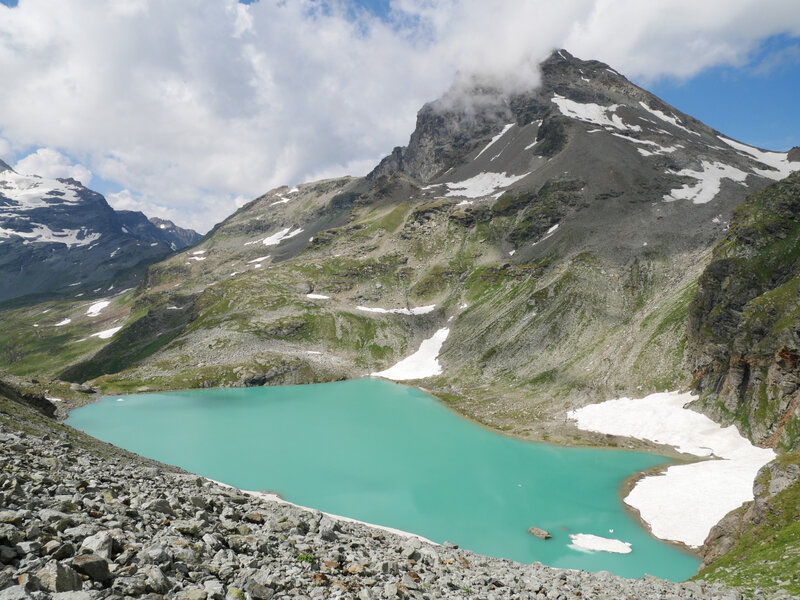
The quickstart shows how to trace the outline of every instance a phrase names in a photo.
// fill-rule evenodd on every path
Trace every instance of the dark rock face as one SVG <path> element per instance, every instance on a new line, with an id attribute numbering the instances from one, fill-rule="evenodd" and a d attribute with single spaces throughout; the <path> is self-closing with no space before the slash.
<path id="1" fill-rule="evenodd" d="M 800 515 L 800 505 L 797 501 L 800 496 L 800 453 L 786 453 L 761 468 L 753 485 L 754 500 L 731 512 L 711 529 L 703 547 L 703 561 L 700 569 L 701 575 L 715 577 L 718 572 L 732 573 L 740 581 L 746 581 L 754 576 L 765 576 L 767 571 L 787 574 L 787 581 L 793 579 L 792 583 L 798 584 L 797 572 L 792 564 L 798 543 L 797 537 L 787 530 L 793 529 Z M 780 536 L 784 545 L 783 555 L 776 559 L 761 551 L 762 540 L 771 541 Z"/>
<path id="2" fill-rule="evenodd" d="M 703 395 L 702 405 L 715 419 L 728 423 L 733 422 L 756 443 L 784 449 L 797 449 L 800 441 L 800 268 L 800 173 L 796 173 L 752 196 L 736 211 L 728 233 L 714 250 L 714 258 L 701 277 L 689 314 L 689 346 L 691 367 L 697 391 Z"/>
<path id="3" fill-rule="evenodd" d="M 74 179 L 47 180 L 36 176 L 19 175 L 3 162 L 0 166 L 0 301 L 37 293 L 70 291 L 70 287 L 106 282 L 135 267 L 153 262 L 186 245 L 181 240 L 193 237 L 184 230 L 176 232 L 152 224 L 143 214 L 129 211 L 113 211 L 103 196 L 86 188 Z"/>
<path id="4" fill-rule="evenodd" d="M 163 233 L 167 238 L 170 244 L 174 244 L 174 250 L 178 251 L 189 246 L 193 245 L 202 239 L 202 236 L 192 229 L 186 229 L 175 225 L 172 221 L 156 217 L 152 217 L 148 220 Z"/>

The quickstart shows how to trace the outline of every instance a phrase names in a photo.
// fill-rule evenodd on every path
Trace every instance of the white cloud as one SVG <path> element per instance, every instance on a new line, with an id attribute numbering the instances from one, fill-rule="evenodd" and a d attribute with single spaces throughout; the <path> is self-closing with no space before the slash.
<path id="1" fill-rule="evenodd" d="M 13 168 L 17 173 L 29 175 L 38 175 L 45 178 L 72 178 L 78 180 L 85 186 L 89 186 L 92 179 L 92 172 L 81 164 L 73 164 L 69 158 L 56 150 L 49 148 L 41 148 L 17 161 Z"/>
<path id="2" fill-rule="evenodd" d="M 776 0 L 757 4 L 748 0 L 664 1 L 584 0 L 556 3 L 544 0 L 393 0 L 389 23 L 362 12 L 355 22 L 341 2 L 261 0 L 245 7 L 234 0 L 117 0 L 101 3 L 90 0 L 22 0 L 15 9 L 0 6 L 0 69 L 7 83 L 0 90 L 0 133 L 8 142 L 0 150 L 42 146 L 82 160 L 85 169 L 128 190 L 139 207 L 167 211 L 178 223 L 204 230 L 234 210 L 243 198 L 252 198 L 277 185 L 297 183 L 320 175 L 363 174 L 394 146 L 407 143 L 418 108 L 448 88 L 456 72 L 482 71 L 513 87 L 529 86 L 536 81 L 536 64 L 554 47 L 565 47 L 581 58 L 599 58 L 633 78 L 686 77 L 714 63 L 742 63 L 763 37 L 780 32 L 800 33 L 796 0 Z"/>

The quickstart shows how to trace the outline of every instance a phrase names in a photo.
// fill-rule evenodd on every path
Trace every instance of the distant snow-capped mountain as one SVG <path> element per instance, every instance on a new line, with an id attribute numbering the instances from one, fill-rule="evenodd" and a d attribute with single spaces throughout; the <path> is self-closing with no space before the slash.
<path id="1" fill-rule="evenodd" d="M 87 188 L 74 179 L 50 179 L 18 173 L 0 160 L 0 301 L 32 294 L 62 290 L 69 286 L 107 281 L 134 267 L 156 261 L 195 242 L 200 236 L 194 231 L 179 229 L 166 220 L 156 225 L 140 212 L 116 211 L 110 207 L 103 196 Z"/>

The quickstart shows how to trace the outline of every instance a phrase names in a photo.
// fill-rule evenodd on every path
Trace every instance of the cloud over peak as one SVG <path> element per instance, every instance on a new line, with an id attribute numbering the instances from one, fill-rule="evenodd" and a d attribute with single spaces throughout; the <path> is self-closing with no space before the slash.
<path id="1" fill-rule="evenodd" d="M 114 182 L 128 194 L 118 200 L 154 215 L 168 211 L 171 219 L 204 231 L 236 209 L 237 199 L 254 197 L 272 187 L 335 174 L 362 174 L 411 133 L 417 109 L 448 89 L 456 73 L 490 75 L 498 84 L 518 89 L 537 84 L 537 63 L 555 47 L 565 47 L 581 58 L 597 58 L 636 78 L 686 77 L 712 64 L 742 62 L 763 37 L 780 32 L 800 34 L 797 4 L 791 0 L 774 0 L 760 7 L 743 0 L 674 1 L 580 0 L 560 4 L 539 0 L 393 0 L 388 18 L 382 20 L 365 11 L 353 11 L 345 1 L 261 0 L 247 6 L 232 0 L 115 0 L 98 4 L 93 0 L 21 0 L 16 8 L 0 7 L 0 67 L 7 82 L 0 91 L 0 150 L 20 155 L 2 157 L 43 174 L 70 172 Z"/>

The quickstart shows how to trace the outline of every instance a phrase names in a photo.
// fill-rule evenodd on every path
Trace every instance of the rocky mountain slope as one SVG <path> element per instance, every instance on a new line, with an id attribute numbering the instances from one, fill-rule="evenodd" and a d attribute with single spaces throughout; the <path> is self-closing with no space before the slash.
<path id="1" fill-rule="evenodd" d="M 143 267 L 195 242 L 199 237 L 196 233 L 178 228 L 168 222 L 151 223 L 141 212 L 113 210 L 101 195 L 88 189 L 73 179 L 48 180 L 34 175 L 20 175 L 0 160 L 0 302 L 32 294 L 74 291 L 78 288 L 106 283 L 137 266 Z"/>
<path id="2" fill-rule="evenodd" d="M 476 555 L 449 544 L 437 545 L 285 504 L 265 500 L 135 456 L 66 427 L 5 396 L 0 389 L 0 558 L 0 600 L 25 599 L 177 598 L 215 600 L 301 598 L 453 598 L 526 599 L 565 598 L 608 599 L 693 598 L 697 600 L 733 600 L 742 596 L 736 590 L 700 581 L 673 583 L 650 577 L 628 580 L 608 574 L 550 568 L 537 563 L 527 565 Z M 758 598 L 786 598 L 784 594 L 769 595 L 756 588 Z"/>
<path id="3" fill-rule="evenodd" d="M 800 452 L 783 453 L 777 460 L 763 467 L 754 483 L 754 500 L 731 512 L 711 530 L 705 545 L 705 553 L 698 577 L 753 589 L 758 587 L 773 589 L 781 588 L 800 598 Z"/>
<path id="4" fill-rule="evenodd" d="M 50 371 L 79 382 L 93 379 L 110 390 L 324 381 L 379 371 L 417 350 L 422 340 L 445 328 L 448 335 L 438 359 L 443 371 L 424 385 L 455 408 L 490 425 L 537 438 L 578 435 L 562 418 L 566 408 L 618 394 L 641 394 L 690 384 L 684 353 L 688 306 L 715 243 L 724 236 L 734 208 L 753 192 L 800 166 L 792 154 L 766 152 L 735 142 L 659 100 L 600 62 L 579 60 L 560 50 L 542 64 L 542 83 L 536 90 L 512 95 L 475 81 L 463 82 L 421 110 L 408 146 L 394 151 L 366 178 L 343 178 L 272 190 L 219 224 L 197 247 L 152 266 L 143 285 L 112 303 L 92 331 L 73 303 L 23 308 L 4 316 L 18 328 L 5 339 L 18 345 L 45 309 L 52 324 L 38 330 L 42 344 L 55 341 L 63 351 L 61 361 L 49 361 Z M 103 345 L 85 346 L 102 323 L 119 328 Z M 26 346 L 19 354 L 39 356 L 40 346 Z M 73 322 L 56 331 L 52 325 L 66 318 Z M 18 372 L 31 368 L 24 360 Z"/>
<path id="5" fill-rule="evenodd" d="M 742 431 L 757 443 L 785 449 L 800 449 L 800 260 L 800 173 L 796 173 L 752 196 L 737 209 L 725 238 L 715 247 L 712 261 L 701 276 L 689 316 L 689 345 L 695 386 L 702 396 L 700 405 L 718 421 L 726 423 L 735 422 Z"/>

